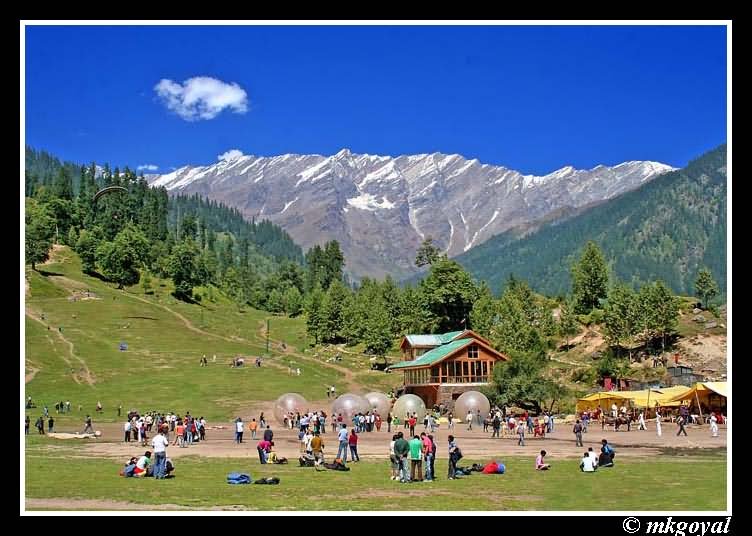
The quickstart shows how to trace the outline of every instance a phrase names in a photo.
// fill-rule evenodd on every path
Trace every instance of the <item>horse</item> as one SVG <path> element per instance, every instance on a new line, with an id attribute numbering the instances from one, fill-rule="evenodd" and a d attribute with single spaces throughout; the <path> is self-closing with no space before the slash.
<path id="1" fill-rule="evenodd" d="M 602 426 L 602 430 L 605 429 L 605 425 L 614 426 L 614 431 L 618 431 L 620 426 L 626 424 L 629 432 L 631 429 L 631 425 L 632 419 L 628 416 L 619 416 L 615 418 L 604 414 L 601 420 Z"/>

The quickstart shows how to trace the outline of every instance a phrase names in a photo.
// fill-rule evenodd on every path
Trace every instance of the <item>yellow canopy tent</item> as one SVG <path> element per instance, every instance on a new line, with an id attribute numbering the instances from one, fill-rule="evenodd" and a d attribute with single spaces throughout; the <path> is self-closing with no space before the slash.
<path id="1" fill-rule="evenodd" d="M 578 400 L 576 407 L 577 412 L 594 409 L 600 406 L 606 411 L 610 410 L 612 404 L 622 405 L 627 404 L 631 407 L 644 408 L 652 410 L 657 406 L 678 406 L 681 402 L 671 402 L 673 398 L 690 390 L 690 388 L 683 386 L 677 386 L 666 388 L 655 388 L 636 391 L 615 391 L 594 393 Z"/>
<path id="2" fill-rule="evenodd" d="M 594 393 L 578 400 L 576 407 L 577 414 L 578 413 L 589 410 L 593 410 L 600 407 L 605 411 L 609 411 L 612 404 L 617 404 L 617 406 L 626 403 L 630 398 L 624 394 L 627 392 L 611 391 Z"/>
<path id="3" fill-rule="evenodd" d="M 710 410 L 722 410 L 725 414 L 725 410 L 727 403 L 727 382 L 698 382 L 694 386 L 683 393 L 678 394 L 668 401 L 681 405 L 686 405 L 690 406 L 699 404 L 699 408 L 700 412 Z"/>

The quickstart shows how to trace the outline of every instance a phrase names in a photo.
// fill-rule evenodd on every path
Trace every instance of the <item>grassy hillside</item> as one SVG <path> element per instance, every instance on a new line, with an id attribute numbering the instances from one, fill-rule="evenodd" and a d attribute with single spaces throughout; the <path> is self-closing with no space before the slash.
<path id="1" fill-rule="evenodd" d="M 251 309 L 240 310 L 215 289 L 205 292 L 214 296 L 214 301 L 202 300 L 202 304 L 188 304 L 172 298 L 170 281 L 154 280 L 155 294 L 145 295 L 139 285 L 118 291 L 113 285 L 81 273 L 79 257 L 67 247 L 56 246 L 49 263 L 39 266 L 39 272 L 27 271 L 25 338 L 27 384 L 25 393 L 32 396 L 40 410 L 44 403 L 51 408 L 56 401 L 70 399 L 74 413 L 63 418 L 77 421 L 87 412 L 91 413 L 99 399 L 106 411 L 98 420 L 115 420 L 117 406 L 122 403 L 123 409 L 192 411 L 213 420 L 232 418 L 238 408 L 248 407 L 259 401 L 272 400 L 284 392 L 297 391 L 312 401 L 324 398 L 324 386 L 334 384 L 340 392 L 355 388 L 390 385 L 392 376 L 354 366 L 351 373 L 305 351 L 305 325 L 301 318 L 289 318 Z M 266 319 L 270 319 L 270 356 L 261 368 L 253 367 L 253 357 L 266 353 Z M 236 355 L 250 356 L 244 368 L 228 367 L 229 360 Z M 209 367 L 199 367 L 199 360 L 204 353 L 209 358 Z M 289 367 L 301 369 L 301 376 L 289 374 Z M 119 351 L 119 342 L 128 343 L 128 351 Z M 80 403 L 83 407 L 81 415 L 76 409 Z"/>
<path id="2" fill-rule="evenodd" d="M 478 279 L 487 281 L 494 291 L 498 291 L 510 273 L 527 281 L 536 291 L 551 295 L 568 293 L 570 289 L 570 268 L 588 240 L 594 240 L 604 252 L 615 276 L 621 280 L 635 285 L 661 278 L 677 293 L 692 295 L 698 270 L 703 265 L 709 267 L 724 294 L 726 282 L 726 148 L 724 144 L 690 163 L 686 168 L 665 174 L 638 189 L 620 196 L 563 222 L 549 224 L 521 239 L 513 232 L 501 234 L 455 258 Z"/>

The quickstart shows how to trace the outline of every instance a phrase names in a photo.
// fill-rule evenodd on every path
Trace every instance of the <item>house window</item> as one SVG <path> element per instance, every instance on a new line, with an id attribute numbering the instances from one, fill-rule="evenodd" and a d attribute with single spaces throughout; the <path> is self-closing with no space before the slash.
<path id="1" fill-rule="evenodd" d="M 468 358 L 478 358 L 479 354 L 478 346 L 476 345 L 472 345 L 468 347 Z"/>

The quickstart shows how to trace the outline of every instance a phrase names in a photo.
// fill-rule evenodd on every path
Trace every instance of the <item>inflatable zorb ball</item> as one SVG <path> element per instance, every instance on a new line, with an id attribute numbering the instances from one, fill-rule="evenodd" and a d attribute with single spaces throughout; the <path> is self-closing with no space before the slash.
<path id="1" fill-rule="evenodd" d="M 350 393 L 346 393 L 337 398 L 332 405 L 332 417 L 336 419 L 339 414 L 342 414 L 345 424 L 349 426 L 353 416 L 359 413 L 367 413 L 370 409 L 370 404 L 364 397 Z"/>
<path id="2" fill-rule="evenodd" d="M 392 414 L 401 420 L 405 419 L 408 414 L 411 416 L 416 413 L 417 421 L 421 423 L 426 413 L 426 406 L 422 399 L 416 395 L 410 394 L 406 394 L 398 398 L 392 409 Z"/>
<path id="3" fill-rule="evenodd" d="M 371 409 L 375 410 L 382 419 L 386 419 L 387 415 L 391 410 L 391 400 L 383 393 L 377 392 L 366 393 L 365 397 Z"/>
<path id="4" fill-rule="evenodd" d="M 308 411 L 308 402 L 300 395 L 296 393 L 287 393 L 282 395 L 275 401 L 274 410 L 274 415 L 276 420 L 280 425 L 284 425 L 285 416 L 291 412 L 294 414 L 298 412 L 302 413 Z"/>
<path id="5" fill-rule="evenodd" d="M 483 394 L 477 391 L 467 391 L 459 396 L 454 405 L 454 416 L 459 418 L 464 422 L 468 411 L 475 417 L 480 409 L 481 418 L 485 418 L 488 414 L 490 410 L 490 403 L 487 397 Z"/>

